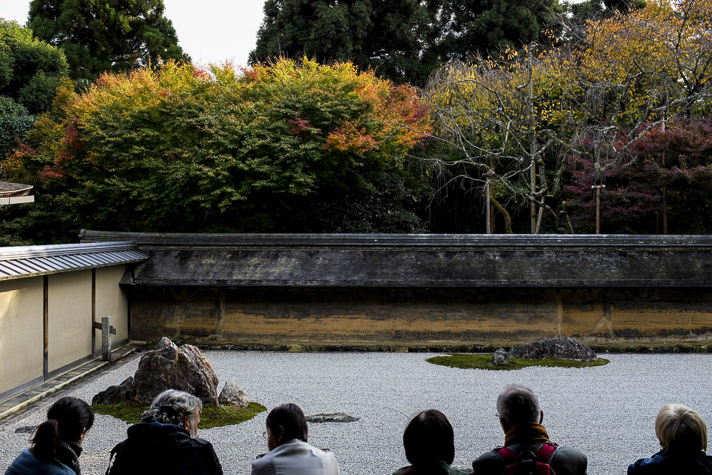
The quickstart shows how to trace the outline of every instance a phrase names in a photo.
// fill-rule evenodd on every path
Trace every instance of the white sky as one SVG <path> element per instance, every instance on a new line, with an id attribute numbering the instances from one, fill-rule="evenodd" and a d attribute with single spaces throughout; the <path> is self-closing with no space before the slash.
<path id="1" fill-rule="evenodd" d="M 191 57 L 193 62 L 201 64 L 214 63 L 219 64 L 231 59 L 237 66 L 246 66 L 249 53 L 255 47 L 257 32 L 262 21 L 265 0 L 164 0 L 165 16 L 171 20 L 178 36 L 179 44 Z M 0 17 L 9 20 L 14 20 L 25 26 L 29 9 L 30 0 L 0 0 Z"/>

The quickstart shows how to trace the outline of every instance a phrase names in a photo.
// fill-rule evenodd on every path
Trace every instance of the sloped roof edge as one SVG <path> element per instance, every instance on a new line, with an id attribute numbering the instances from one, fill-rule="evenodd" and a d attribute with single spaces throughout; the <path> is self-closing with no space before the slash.
<path id="1" fill-rule="evenodd" d="M 135 243 L 129 242 L 107 242 L 103 243 L 75 244 L 6 247 L 0 247 L 0 281 L 88 269 L 142 262 L 148 260 L 148 255 L 138 251 Z"/>

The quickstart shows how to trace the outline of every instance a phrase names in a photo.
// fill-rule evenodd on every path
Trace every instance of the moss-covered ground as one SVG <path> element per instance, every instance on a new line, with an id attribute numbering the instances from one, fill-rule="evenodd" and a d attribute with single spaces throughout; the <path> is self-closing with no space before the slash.
<path id="1" fill-rule="evenodd" d="M 250 402 L 247 408 L 231 407 L 225 406 L 216 408 L 208 407 L 204 407 L 200 414 L 200 423 L 199 428 L 204 429 L 221 426 L 238 424 L 251 419 L 261 412 L 266 411 L 266 407 L 256 402 Z M 92 405 L 94 412 L 100 414 L 110 415 L 131 424 L 140 422 L 143 412 L 147 410 L 149 406 L 143 406 L 134 401 L 128 401 L 119 404 L 111 405 Z"/>
<path id="2" fill-rule="evenodd" d="M 536 360 L 532 360 L 512 358 L 508 360 L 508 364 L 498 366 L 491 364 L 492 354 L 451 354 L 447 356 L 438 356 L 427 359 L 430 363 L 458 368 L 469 369 L 508 370 L 518 370 L 527 367 L 536 366 L 555 367 L 576 368 L 598 366 L 608 364 L 610 360 L 599 358 L 592 362 L 554 358 L 547 358 Z"/>

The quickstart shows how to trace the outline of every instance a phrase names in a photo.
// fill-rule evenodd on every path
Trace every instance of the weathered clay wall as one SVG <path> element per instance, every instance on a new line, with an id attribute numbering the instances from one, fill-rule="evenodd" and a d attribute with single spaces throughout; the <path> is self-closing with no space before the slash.
<path id="1" fill-rule="evenodd" d="M 131 288 L 131 339 L 153 341 L 163 336 L 199 344 L 245 347 L 277 347 L 288 345 L 361 347 L 388 346 L 414 346 L 443 347 L 508 345 L 549 336 L 566 335 L 603 345 L 623 339 L 630 341 L 654 341 L 669 344 L 694 340 L 712 340 L 712 289 L 463 289 L 240 288 Z"/>
<path id="2" fill-rule="evenodd" d="M 134 241 L 150 258 L 123 281 L 131 306 L 131 339 L 153 341 L 165 335 L 182 341 L 256 347 L 295 344 L 315 346 L 503 346 L 546 336 L 565 335 L 606 344 L 615 340 L 663 342 L 668 345 L 691 340 L 712 340 L 712 236 L 420 235 L 268 234 L 191 234 L 84 232 L 82 241 Z"/>

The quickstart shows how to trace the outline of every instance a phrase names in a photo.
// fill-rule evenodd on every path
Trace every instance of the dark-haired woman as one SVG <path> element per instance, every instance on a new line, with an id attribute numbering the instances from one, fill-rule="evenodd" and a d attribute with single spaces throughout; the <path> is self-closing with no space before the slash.
<path id="1" fill-rule="evenodd" d="M 307 443 L 308 430 L 306 419 L 302 410 L 296 404 L 285 404 L 272 409 L 268 415 L 266 421 L 266 433 L 269 452 L 258 457 L 252 464 L 252 475 L 339 475 L 339 470 L 338 464 L 333 454 L 326 449 L 319 449 Z"/>
<path id="2" fill-rule="evenodd" d="M 464 475 L 468 472 L 459 471 L 450 467 L 454 459 L 454 435 L 453 428 L 444 414 L 437 410 L 431 409 L 420 412 L 408 425 L 403 436 L 403 441 L 407 459 L 412 465 L 399 469 L 394 475 Z"/>
<path id="3" fill-rule="evenodd" d="M 82 450 L 81 445 L 88 430 L 92 427 L 94 420 L 94 413 L 87 403 L 79 399 L 71 397 L 63 397 L 55 402 L 48 410 L 46 421 L 39 425 L 31 441 L 32 445 L 29 449 L 25 449 L 13 462 L 7 470 L 4 475 L 80 475 L 80 467 L 78 459 Z"/>

